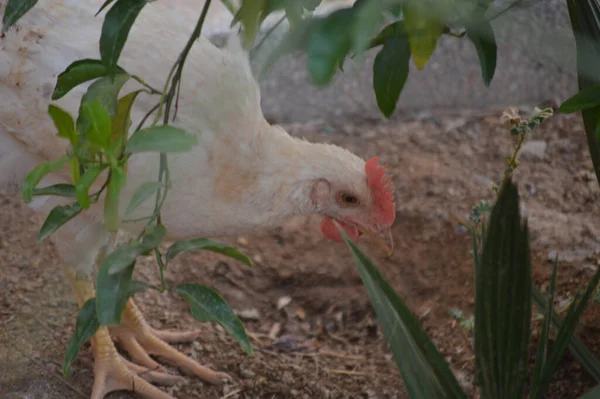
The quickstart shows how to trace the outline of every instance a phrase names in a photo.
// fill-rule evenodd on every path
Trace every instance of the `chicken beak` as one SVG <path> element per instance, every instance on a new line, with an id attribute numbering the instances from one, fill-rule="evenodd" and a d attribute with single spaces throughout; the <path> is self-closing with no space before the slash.
<path id="1" fill-rule="evenodd" d="M 375 243 L 383 249 L 388 257 L 392 255 L 394 247 L 393 237 L 391 231 L 391 227 L 383 230 L 375 231 L 368 229 L 363 230 L 363 233 L 368 236 L 375 241 Z"/>

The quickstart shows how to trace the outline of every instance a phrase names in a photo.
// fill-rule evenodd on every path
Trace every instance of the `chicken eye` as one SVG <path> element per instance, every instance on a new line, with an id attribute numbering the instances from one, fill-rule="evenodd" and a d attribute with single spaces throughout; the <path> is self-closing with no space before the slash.
<path id="1" fill-rule="evenodd" d="M 342 193 L 340 197 L 342 202 L 347 205 L 354 205 L 358 203 L 358 200 L 356 196 L 350 194 L 344 193 Z"/>

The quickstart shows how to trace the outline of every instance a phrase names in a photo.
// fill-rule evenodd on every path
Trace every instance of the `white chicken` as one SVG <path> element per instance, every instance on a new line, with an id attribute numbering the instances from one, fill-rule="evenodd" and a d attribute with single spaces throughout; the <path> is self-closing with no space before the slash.
<path id="1" fill-rule="evenodd" d="M 172 188 L 162 209 L 162 221 L 168 230 L 167 240 L 242 234 L 277 225 L 294 214 L 318 214 L 323 216 L 321 230 L 325 236 L 337 241 L 342 240 L 334 222 L 338 222 L 354 240 L 364 233 L 379 241 L 392 251 L 390 228 L 396 218 L 392 183 L 376 157 L 366 161 L 338 146 L 308 142 L 291 136 L 280 127 L 268 124 L 261 111 L 259 89 L 250 69 L 247 54 L 238 44 L 221 50 L 202 37 L 193 47 L 184 69 L 175 125 L 197 135 L 199 144 L 190 152 L 168 156 Z M 0 187 L 18 188 L 24 177 L 37 163 L 62 157 L 67 149 L 67 141 L 59 137 L 47 112 L 56 78 L 73 60 L 99 57 L 98 46 L 102 17 L 93 17 L 102 0 L 40 0 L 35 7 L 0 39 Z M 95 379 L 90 398 L 98 399 L 115 390 L 133 390 L 142 397 L 150 399 L 174 399 L 153 385 L 173 383 L 180 377 L 167 374 L 148 354 L 156 354 L 189 373 L 211 383 L 220 383 L 227 375 L 206 368 L 172 348 L 168 343 L 194 340 L 196 333 L 158 331 L 150 328 L 131 298 L 126 305 L 121 325 L 110 329 L 101 327 L 92 339 Z M 131 32 L 119 63 L 126 70 L 144 78 L 153 86 L 160 87 L 190 34 L 199 11 L 197 2 L 189 0 L 151 2 L 140 14 Z M 58 230 L 52 238 L 65 264 L 65 271 L 80 306 L 95 295 L 92 277 L 98 252 L 106 246 L 108 234 L 103 225 L 101 205 L 95 205 Z M 157 154 L 135 154 L 129 161 L 127 185 L 122 194 L 123 205 L 128 203 L 134 191 L 141 183 L 156 179 L 159 159 Z M 56 104 L 76 116 L 81 97 L 88 85 L 81 85 Z M 56 205 L 68 203 L 56 197 L 37 197 L 28 205 L 37 212 L 47 213 Z M 139 121 L 154 103 L 148 96 L 139 95 L 132 112 L 132 121 Z M 68 169 L 44 177 L 41 186 L 69 181 Z M 131 357 L 130 362 L 116 351 L 113 340 L 118 341 Z M 130 233 L 137 233 L 140 226 L 123 224 Z M 147 214 L 151 209 L 149 204 L 138 209 L 138 214 Z M 4 12 L 7 0 L 0 0 L 0 17 Z M 128 92 L 136 83 L 131 81 L 122 90 Z"/>

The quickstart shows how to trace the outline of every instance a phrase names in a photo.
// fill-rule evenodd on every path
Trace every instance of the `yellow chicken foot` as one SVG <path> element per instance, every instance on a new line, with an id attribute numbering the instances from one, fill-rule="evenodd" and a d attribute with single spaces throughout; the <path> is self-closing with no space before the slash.
<path id="1" fill-rule="evenodd" d="M 183 333 L 158 331 L 149 326 L 131 298 L 126 305 L 120 327 L 100 327 L 91 340 L 92 350 L 94 358 L 94 382 L 90 399 L 103 399 L 112 391 L 125 390 L 134 392 L 140 397 L 146 399 L 176 399 L 151 384 L 172 385 L 184 380 L 183 377 L 169 374 L 148 355 L 154 354 L 165 358 L 168 362 L 209 383 L 217 384 L 231 377 L 226 374 L 213 371 L 199 364 L 171 347 L 167 343 L 185 342 L 195 339 L 199 332 Z M 90 298 L 96 296 L 92 278 L 78 276 L 66 267 L 67 276 L 80 308 Z M 129 354 L 135 363 L 129 361 L 119 354 L 115 346 L 113 338 L 120 343 Z"/>
<path id="2" fill-rule="evenodd" d="M 142 314 L 131 298 L 127 303 L 123 313 L 121 324 L 117 327 L 110 327 L 110 332 L 115 341 L 126 350 L 134 362 L 147 368 L 159 371 L 165 371 L 160 365 L 149 356 L 154 355 L 162 358 L 168 363 L 180 369 L 191 376 L 195 376 L 210 384 L 219 384 L 231 378 L 225 373 L 217 372 L 201 365 L 172 347 L 167 343 L 176 343 L 193 341 L 199 336 L 199 331 L 187 332 L 175 332 L 155 330 L 147 323 Z"/>

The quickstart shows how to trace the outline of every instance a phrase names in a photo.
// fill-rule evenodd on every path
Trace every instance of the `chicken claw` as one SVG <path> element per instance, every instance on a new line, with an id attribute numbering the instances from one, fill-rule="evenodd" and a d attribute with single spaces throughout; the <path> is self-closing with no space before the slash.
<path id="1" fill-rule="evenodd" d="M 168 363 L 179 368 L 186 373 L 199 378 L 206 382 L 213 384 L 219 384 L 232 378 L 228 374 L 214 371 L 200 364 L 173 348 L 168 343 L 190 342 L 199 336 L 199 332 L 180 332 L 158 331 L 149 326 L 142 314 L 131 298 L 125 307 L 121 323 L 118 327 L 111 327 L 110 332 L 115 341 L 119 343 L 130 356 L 134 362 L 148 369 L 164 372 L 164 368 L 149 356 L 152 354 L 161 357 Z"/>
<path id="2" fill-rule="evenodd" d="M 94 369 L 95 378 L 91 395 L 91 399 L 104 399 L 106 395 L 114 391 L 124 390 L 133 391 L 143 398 L 148 399 L 176 399 L 150 384 L 174 385 L 184 379 L 179 376 L 171 375 L 143 367 L 130 362 L 123 358 L 117 351 L 106 327 L 101 327 L 92 338 L 92 347 L 95 360 Z"/>

